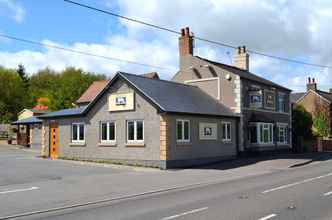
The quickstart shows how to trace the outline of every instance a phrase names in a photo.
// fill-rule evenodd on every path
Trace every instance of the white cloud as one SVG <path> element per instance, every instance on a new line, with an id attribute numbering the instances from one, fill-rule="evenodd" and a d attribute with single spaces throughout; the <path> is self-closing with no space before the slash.
<path id="1" fill-rule="evenodd" d="M 26 13 L 23 7 L 19 4 L 13 0 L 0 0 L 0 6 L 2 5 L 5 7 L 0 8 L 0 15 L 3 14 L 7 16 L 9 16 L 17 22 L 19 23 L 23 22 L 24 18 Z"/>
<path id="2" fill-rule="evenodd" d="M 122 0 L 118 2 L 121 13 L 127 16 L 179 30 L 181 26 L 190 26 L 191 30 L 198 36 L 235 45 L 246 45 L 250 49 L 287 57 L 304 60 L 308 62 L 332 65 L 331 55 L 332 47 L 332 39 L 329 34 L 332 27 L 332 2 L 327 0 L 301 1 L 294 1 L 280 0 L 276 1 L 264 0 L 231 0 L 201 0 L 193 1 L 187 0 L 175 1 L 171 4 L 166 0 Z M 268 59 L 260 56 L 251 55 L 251 70 L 277 82 L 290 87 L 295 90 L 303 89 L 305 85 L 305 78 L 309 75 L 316 76 L 325 88 L 332 87 L 332 71 Z M 209 46 L 205 43 L 197 41 L 196 53 L 210 56 L 222 62 L 229 63 L 229 59 L 225 54 L 227 50 Z M 169 34 L 151 29 L 142 25 L 121 21 L 130 31 L 131 35 L 152 31 L 160 39 L 168 38 Z M 300 78 L 304 79 L 300 86 Z"/>
<path id="3" fill-rule="evenodd" d="M 136 73 L 142 73 L 152 71 L 156 71 L 160 72 L 163 78 L 170 78 L 176 69 L 176 57 L 172 56 L 175 52 L 170 49 L 165 48 L 160 42 L 156 41 L 145 43 L 123 36 L 115 36 L 109 39 L 109 43 L 105 44 L 90 44 L 77 42 L 71 45 L 61 45 L 48 40 L 44 40 L 43 43 L 67 48 L 78 51 L 82 51 L 93 54 L 97 54 L 101 56 L 114 57 L 125 60 L 129 60 L 147 64 L 169 68 L 173 68 L 175 70 L 159 70 L 161 69 L 147 67 L 95 57 L 78 54 L 51 48 L 47 48 L 41 52 L 32 51 L 26 50 L 12 53 L 8 52 L 0 52 L 1 65 L 11 68 L 16 68 L 19 63 L 24 64 L 28 73 L 34 73 L 43 68 L 48 67 L 60 71 L 68 66 L 72 66 L 83 69 L 87 71 L 92 71 L 98 73 L 103 73 L 109 76 L 120 70 Z"/>

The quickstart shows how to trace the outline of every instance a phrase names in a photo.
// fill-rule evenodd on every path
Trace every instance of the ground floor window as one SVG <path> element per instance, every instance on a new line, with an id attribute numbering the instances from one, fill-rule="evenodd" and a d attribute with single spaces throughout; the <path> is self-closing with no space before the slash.
<path id="1" fill-rule="evenodd" d="M 277 134 L 278 134 L 277 138 L 277 142 L 282 144 L 286 144 L 287 142 L 287 125 L 278 125 L 277 128 Z"/>
<path id="2" fill-rule="evenodd" d="M 143 120 L 129 120 L 131 121 L 127 121 L 127 142 L 144 142 L 144 124 Z"/>
<path id="3" fill-rule="evenodd" d="M 189 142 L 190 140 L 190 121 L 188 120 L 176 120 L 176 133 L 177 141 L 180 142 Z"/>
<path id="4" fill-rule="evenodd" d="M 222 140 L 225 141 L 231 141 L 231 122 L 222 122 Z"/>
<path id="5" fill-rule="evenodd" d="M 72 142 L 84 142 L 85 140 L 85 127 L 84 123 L 72 123 Z"/>
<path id="6" fill-rule="evenodd" d="M 100 134 L 101 142 L 115 142 L 116 127 L 115 122 L 101 122 L 100 125 Z"/>
<path id="7" fill-rule="evenodd" d="M 273 144 L 273 124 L 271 123 L 264 123 L 258 122 L 260 123 L 250 123 L 249 128 L 249 139 L 251 143 L 262 144 Z"/>

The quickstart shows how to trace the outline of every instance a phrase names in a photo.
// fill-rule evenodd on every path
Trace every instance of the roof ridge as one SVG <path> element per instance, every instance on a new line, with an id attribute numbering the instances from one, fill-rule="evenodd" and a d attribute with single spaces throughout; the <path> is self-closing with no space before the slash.
<path id="1" fill-rule="evenodd" d="M 145 76 L 129 73 L 120 71 L 117 73 L 122 74 L 126 74 L 131 75 L 135 77 L 143 78 L 149 80 L 161 81 L 167 83 L 179 85 L 188 87 L 197 88 L 197 86 L 195 86 L 187 84 L 171 81 L 169 80 L 158 79 L 143 77 Z"/>
<path id="2" fill-rule="evenodd" d="M 263 84 L 267 84 L 269 83 L 277 87 L 283 88 L 283 89 L 291 91 L 292 90 L 284 86 L 274 82 L 270 80 L 258 75 L 247 70 L 242 69 L 234 66 L 223 63 L 217 61 L 213 61 L 199 56 L 193 56 L 195 57 L 211 63 L 216 65 L 216 64 L 225 66 L 233 69 L 236 70 L 240 71 L 246 74 L 250 74 L 262 80 L 268 81 L 266 82 L 259 82 Z M 258 81 L 253 79 L 252 79 L 254 81 Z"/>

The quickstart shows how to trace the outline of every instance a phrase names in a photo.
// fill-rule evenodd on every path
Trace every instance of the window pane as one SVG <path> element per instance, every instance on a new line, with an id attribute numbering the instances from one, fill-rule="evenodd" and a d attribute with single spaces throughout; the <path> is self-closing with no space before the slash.
<path id="1" fill-rule="evenodd" d="M 77 126 L 78 125 L 74 124 L 72 126 L 72 140 L 77 140 L 78 139 L 77 136 L 78 138 Z"/>
<path id="2" fill-rule="evenodd" d="M 267 129 L 264 129 L 263 132 L 263 142 L 265 143 L 269 142 L 269 133 Z"/>
<path id="3" fill-rule="evenodd" d="M 189 140 L 189 131 L 190 133 L 189 128 L 189 123 L 190 122 L 186 121 L 184 123 L 184 140 Z"/>
<path id="4" fill-rule="evenodd" d="M 230 140 L 231 138 L 231 124 L 227 124 L 226 128 L 227 126 L 227 139 Z"/>
<path id="5" fill-rule="evenodd" d="M 79 126 L 79 140 L 84 140 L 84 126 L 85 125 L 81 124 Z"/>
<path id="6" fill-rule="evenodd" d="M 115 123 L 111 122 L 109 124 L 109 140 L 115 140 Z"/>
<path id="7" fill-rule="evenodd" d="M 260 126 L 260 141 L 263 142 L 264 142 L 263 128 L 263 125 L 262 124 L 258 126 Z"/>
<path id="8" fill-rule="evenodd" d="M 101 123 L 101 140 L 107 140 L 107 123 Z"/>
<path id="9" fill-rule="evenodd" d="M 226 124 L 222 124 L 222 139 L 226 139 Z"/>
<path id="10" fill-rule="evenodd" d="M 252 126 L 251 128 L 250 126 L 250 132 L 249 130 L 250 134 L 250 137 L 251 143 L 257 143 L 257 127 L 256 126 Z"/>
<path id="11" fill-rule="evenodd" d="M 177 140 L 182 140 L 183 139 L 182 136 L 182 121 L 177 121 Z"/>
<path id="12" fill-rule="evenodd" d="M 128 122 L 128 140 L 134 140 L 134 123 L 135 122 L 132 121 Z"/>
<path id="13" fill-rule="evenodd" d="M 269 138 L 268 142 L 273 142 L 273 135 L 272 137 L 273 133 L 273 126 L 271 125 L 269 125 Z"/>
<path id="14" fill-rule="evenodd" d="M 137 128 L 136 133 L 137 131 L 136 135 L 137 133 L 137 140 L 143 140 L 143 121 L 139 121 L 135 122 L 137 123 Z"/>

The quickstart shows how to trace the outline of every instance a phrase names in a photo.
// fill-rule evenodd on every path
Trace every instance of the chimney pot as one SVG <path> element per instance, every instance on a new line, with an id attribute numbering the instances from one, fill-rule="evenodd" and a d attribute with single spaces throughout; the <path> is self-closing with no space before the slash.
<path id="1" fill-rule="evenodd" d="M 237 50 L 237 54 L 241 54 L 241 47 L 238 47 Z"/>
<path id="2" fill-rule="evenodd" d="M 185 29 L 183 27 L 181 30 L 181 36 L 184 36 L 185 34 Z"/>
<path id="3" fill-rule="evenodd" d="M 310 85 L 311 81 L 311 78 L 309 76 L 308 78 L 308 82 Z"/>
<path id="4" fill-rule="evenodd" d="M 185 30 L 185 34 L 186 36 L 190 36 L 190 32 L 189 27 L 186 27 Z"/>
<path id="5" fill-rule="evenodd" d="M 315 78 L 312 78 L 312 83 L 315 83 Z"/>
<path id="6" fill-rule="evenodd" d="M 246 47 L 244 46 L 242 46 L 242 52 L 245 53 L 246 53 Z"/>

